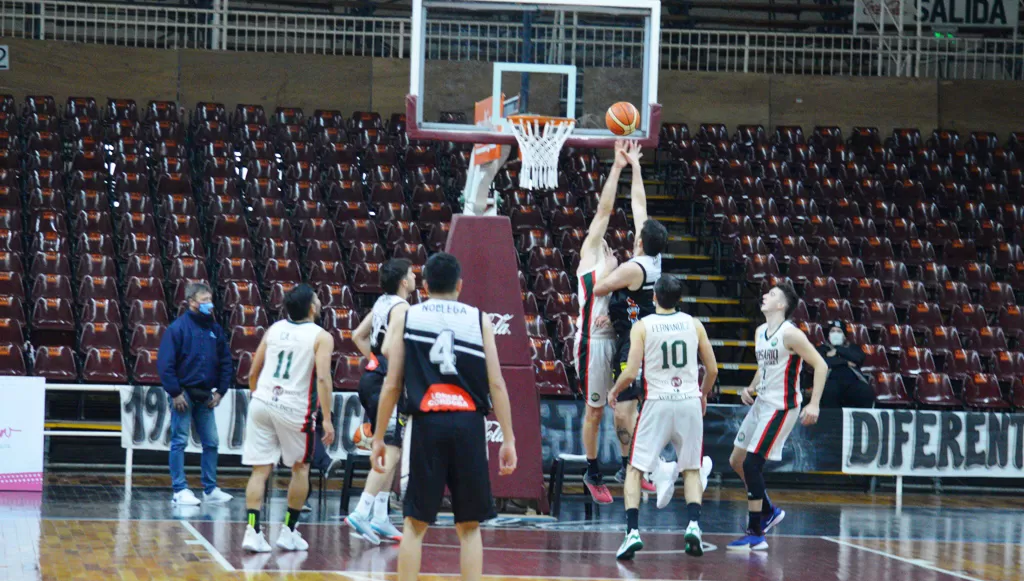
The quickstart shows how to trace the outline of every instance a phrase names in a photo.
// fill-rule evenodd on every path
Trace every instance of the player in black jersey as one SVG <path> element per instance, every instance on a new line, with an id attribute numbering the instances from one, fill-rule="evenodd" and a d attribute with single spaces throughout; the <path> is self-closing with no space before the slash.
<path id="1" fill-rule="evenodd" d="M 386 336 L 392 322 L 404 318 L 408 305 L 407 298 L 415 290 L 416 280 L 409 261 L 401 258 L 388 260 L 379 270 L 380 284 L 384 292 L 376 301 L 371 311 L 352 334 L 353 342 L 368 361 L 366 369 L 359 382 L 359 399 L 369 422 L 358 428 L 368 444 L 375 425 L 378 402 L 388 367 L 384 345 Z M 396 467 L 400 458 L 405 417 L 401 414 L 394 418 L 389 418 L 385 439 L 386 449 L 386 470 L 383 474 L 371 471 L 367 478 L 356 509 L 343 521 L 371 544 L 378 545 L 382 539 L 401 542 L 401 534 L 391 523 L 388 517 L 389 501 Z"/>
<path id="2" fill-rule="evenodd" d="M 617 336 L 616 351 L 612 372 L 616 379 L 627 364 L 630 346 L 629 339 L 632 326 L 642 318 L 655 313 L 653 294 L 654 285 L 661 276 L 661 254 L 667 245 L 668 239 L 667 229 L 656 220 L 648 218 L 646 195 L 640 165 L 641 151 L 627 151 L 626 156 L 632 168 L 631 190 L 630 195 L 636 238 L 633 251 L 633 258 L 620 264 L 617 268 L 598 282 L 593 293 L 598 296 L 613 295 L 609 307 L 609 317 Z M 624 483 L 632 439 L 637 420 L 638 401 L 642 394 L 642 376 L 628 388 L 618 395 L 618 404 L 614 410 L 616 432 L 620 442 L 622 457 L 622 465 L 615 479 Z M 654 491 L 654 486 L 645 480 L 641 483 L 645 491 Z"/>
<path id="3" fill-rule="evenodd" d="M 496 517 L 489 479 L 485 418 L 492 405 L 502 433 L 502 444 L 499 455 L 500 474 L 511 474 L 517 463 L 509 399 L 501 371 L 492 325 L 480 310 L 457 301 L 462 286 L 460 265 L 453 255 L 438 252 L 428 260 L 423 273 L 430 300 L 409 308 L 404 319 L 396 320 L 389 329 L 387 344 L 390 366 L 380 398 L 371 459 L 374 471 L 384 471 L 385 427 L 404 389 L 406 412 L 410 415 L 408 444 L 409 480 L 404 502 L 404 527 L 398 562 L 398 580 L 414 581 L 419 574 L 423 539 L 429 525 L 434 522 L 446 487 L 450 490 L 456 530 L 461 542 L 461 579 L 471 581 L 482 578 L 483 549 L 478 522 Z"/>

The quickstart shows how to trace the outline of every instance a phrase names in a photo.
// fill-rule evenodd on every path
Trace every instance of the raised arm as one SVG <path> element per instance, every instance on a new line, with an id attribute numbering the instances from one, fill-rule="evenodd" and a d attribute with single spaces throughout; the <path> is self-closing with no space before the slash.
<path id="1" fill-rule="evenodd" d="M 316 338 L 314 345 L 314 357 L 317 392 L 320 404 L 324 434 L 322 440 L 325 446 L 329 446 L 334 441 L 335 433 L 332 420 L 333 386 L 331 367 L 331 360 L 334 349 L 334 337 L 326 331 L 321 331 Z"/>
<path id="2" fill-rule="evenodd" d="M 646 192 L 643 182 L 642 171 L 640 164 L 642 156 L 642 149 L 638 141 L 631 141 L 627 146 L 625 154 L 631 166 L 632 171 L 630 197 L 634 223 L 634 234 L 639 237 L 642 227 L 648 218 Z"/>
<path id="3" fill-rule="evenodd" d="M 492 325 L 488 317 L 482 317 L 481 322 L 484 349 L 488 377 L 489 389 L 494 413 L 502 432 L 502 445 L 500 451 L 499 473 L 503 475 L 511 474 L 517 466 L 517 459 L 511 413 L 511 407 L 506 385 L 502 373 Z"/>
<path id="4" fill-rule="evenodd" d="M 610 218 L 614 210 L 614 204 L 621 172 L 628 162 L 625 156 L 625 141 L 616 141 L 614 151 L 614 160 L 602 190 L 595 215 L 590 225 L 580 253 L 581 260 L 588 260 L 592 257 L 597 256 L 600 248 L 600 244 L 606 233 Z"/>
<path id="5" fill-rule="evenodd" d="M 829 370 L 827 364 L 804 333 L 798 329 L 791 327 L 785 330 L 783 338 L 784 345 L 800 357 L 814 369 L 814 375 L 811 402 L 805 406 L 801 416 L 803 425 L 811 425 L 816 423 L 818 419 L 820 401 Z"/>
<path id="6" fill-rule="evenodd" d="M 630 338 L 631 344 L 626 367 L 621 373 L 613 388 L 607 395 L 608 400 L 612 407 L 616 407 L 617 395 L 632 383 L 639 375 L 643 361 L 644 354 L 646 333 L 644 323 L 641 321 L 633 325 L 630 334 Z"/>
<path id="7" fill-rule="evenodd" d="M 638 287 L 643 284 L 644 273 L 641 266 L 633 262 L 626 262 L 616 267 L 613 271 L 600 280 L 595 286 L 594 290 L 594 294 L 599 297 L 608 295 L 617 290 L 632 288 L 634 285 Z"/>

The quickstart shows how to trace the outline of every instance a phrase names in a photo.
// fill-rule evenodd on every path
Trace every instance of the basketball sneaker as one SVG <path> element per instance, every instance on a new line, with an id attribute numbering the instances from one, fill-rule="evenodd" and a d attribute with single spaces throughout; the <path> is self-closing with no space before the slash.
<path id="1" fill-rule="evenodd" d="M 302 537 L 300 533 L 296 530 L 292 530 L 287 526 L 283 526 L 277 539 L 276 546 L 284 550 L 293 551 L 304 551 L 308 550 L 309 545 Z"/>
<path id="2" fill-rule="evenodd" d="M 763 534 L 758 535 L 753 531 L 748 529 L 745 536 L 732 542 L 727 545 L 727 550 L 749 551 L 758 550 L 764 550 L 768 548 L 768 544 Z"/>
<path id="3" fill-rule="evenodd" d="M 173 494 L 171 502 L 176 505 L 183 506 L 197 506 L 202 502 L 195 496 L 194 492 L 186 488 Z"/>
<path id="4" fill-rule="evenodd" d="M 402 534 L 386 517 L 382 519 L 371 519 L 369 523 L 374 532 L 383 540 L 387 540 L 397 542 L 401 542 L 402 538 Z"/>
<path id="5" fill-rule="evenodd" d="M 703 456 L 700 471 L 700 475 L 702 487 L 702 491 L 706 491 L 709 477 L 713 467 L 713 462 L 710 456 Z"/>
<path id="6" fill-rule="evenodd" d="M 352 528 L 358 535 L 375 546 L 380 544 L 380 538 L 374 531 L 369 522 L 365 517 L 357 513 L 350 513 L 344 520 L 345 524 Z"/>
<path id="7" fill-rule="evenodd" d="M 634 529 L 627 532 L 624 540 L 620 546 L 616 554 L 616 558 L 620 560 L 629 560 L 633 559 L 636 552 L 643 549 L 644 544 L 639 534 L 638 530 Z"/>
<path id="8" fill-rule="evenodd" d="M 584 475 L 583 482 L 590 493 L 594 501 L 599 504 L 611 504 L 613 500 L 612 496 L 607 486 L 603 484 L 602 479 L 600 475 L 592 476 L 588 473 Z"/>
<path id="9" fill-rule="evenodd" d="M 247 526 L 243 540 L 242 547 L 244 550 L 255 553 L 263 553 L 270 552 L 272 549 L 263 534 L 256 532 L 252 526 Z"/>
<path id="10" fill-rule="evenodd" d="M 672 499 L 674 495 L 676 477 L 678 473 L 678 466 L 677 462 L 661 462 L 651 475 L 651 477 L 657 491 L 657 499 L 656 506 L 660 509 L 668 505 Z"/>
<path id="11" fill-rule="evenodd" d="M 646 475 L 641 477 L 641 487 L 643 492 L 656 492 L 656 486 L 651 481 L 647 480 Z M 623 484 L 625 483 L 626 475 L 627 473 L 626 468 L 620 468 L 614 477 L 617 482 Z"/>
<path id="12" fill-rule="evenodd" d="M 786 514 L 784 510 L 777 506 L 773 506 L 773 512 L 769 515 L 762 515 L 762 527 L 765 533 L 769 532 L 773 528 L 780 523 L 785 518 Z"/>
<path id="13" fill-rule="evenodd" d="M 685 552 L 690 555 L 698 557 L 703 556 L 702 535 L 702 531 L 697 523 L 691 521 L 687 527 L 684 534 L 685 546 Z"/>

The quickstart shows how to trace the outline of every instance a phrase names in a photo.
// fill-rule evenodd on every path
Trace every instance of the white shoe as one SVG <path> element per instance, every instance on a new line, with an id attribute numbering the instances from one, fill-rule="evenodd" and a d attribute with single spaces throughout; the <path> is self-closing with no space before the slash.
<path id="1" fill-rule="evenodd" d="M 657 491 L 657 507 L 661 509 L 668 505 L 674 496 L 675 482 L 678 472 L 678 466 L 677 462 L 660 462 L 652 474 L 652 480 Z"/>
<path id="2" fill-rule="evenodd" d="M 686 529 L 684 534 L 685 546 L 685 552 L 690 555 L 699 557 L 703 555 L 702 532 L 698 524 L 694 522 L 691 522 Z"/>
<path id="3" fill-rule="evenodd" d="M 713 467 L 713 463 L 710 456 L 703 456 L 700 471 L 700 475 L 702 487 L 702 491 L 706 491 L 709 477 Z"/>
<path id="4" fill-rule="evenodd" d="M 292 530 L 287 526 L 283 526 L 277 539 L 276 546 L 282 549 L 290 551 L 304 551 L 308 550 L 309 545 L 302 537 L 300 533 L 296 530 Z"/>
<path id="5" fill-rule="evenodd" d="M 196 506 L 202 503 L 201 502 L 190 489 L 186 488 L 173 494 L 171 501 L 174 504 L 182 506 Z"/>
<path id="6" fill-rule="evenodd" d="M 633 559 L 636 552 L 642 549 L 644 545 L 640 537 L 638 530 L 633 529 L 627 532 L 625 537 L 616 554 L 616 559 L 621 560 L 629 560 Z"/>
<path id="7" fill-rule="evenodd" d="M 225 503 L 232 500 L 233 496 L 223 491 L 218 487 L 213 490 L 213 492 L 203 494 L 203 501 L 210 503 Z"/>
<path id="8" fill-rule="evenodd" d="M 396 542 L 401 542 L 402 538 L 402 534 L 386 517 L 382 519 L 370 519 L 370 526 L 380 539 L 385 539 Z"/>
<path id="9" fill-rule="evenodd" d="M 262 533 L 257 533 L 253 527 L 247 525 L 245 534 L 242 545 L 242 548 L 247 551 L 255 553 L 263 553 L 270 552 L 272 549 Z"/>

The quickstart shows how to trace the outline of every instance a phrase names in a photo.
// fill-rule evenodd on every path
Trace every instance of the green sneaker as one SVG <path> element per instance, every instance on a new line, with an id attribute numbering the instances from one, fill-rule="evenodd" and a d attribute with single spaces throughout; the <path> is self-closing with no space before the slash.
<path id="1" fill-rule="evenodd" d="M 617 551 L 616 558 L 620 560 L 631 560 L 637 551 L 642 550 L 644 545 L 640 537 L 638 530 L 634 529 L 627 532 L 624 540 Z"/>

